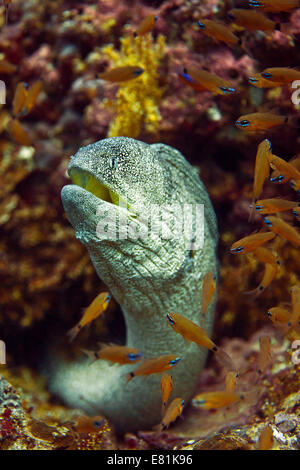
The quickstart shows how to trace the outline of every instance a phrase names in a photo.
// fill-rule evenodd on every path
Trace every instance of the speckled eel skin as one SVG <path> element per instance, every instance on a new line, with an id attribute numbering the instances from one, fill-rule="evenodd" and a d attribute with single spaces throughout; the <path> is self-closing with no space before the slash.
<path id="1" fill-rule="evenodd" d="M 62 202 L 68 218 L 75 230 L 76 236 L 88 249 L 95 269 L 121 307 L 125 318 L 128 346 L 138 348 L 142 353 L 144 359 L 165 354 L 175 354 L 182 359 L 171 371 L 174 383 L 171 399 L 181 397 L 187 402 L 192 397 L 205 361 L 207 351 L 192 343 L 188 343 L 170 327 L 165 315 L 170 312 L 177 312 L 200 324 L 202 278 L 208 270 L 216 274 L 217 262 L 215 251 L 218 235 L 215 215 L 207 193 L 196 171 L 176 149 L 160 143 L 150 145 L 127 137 L 116 137 L 99 141 L 80 149 L 71 159 L 68 172 L 74 184 L 65 186 L 62 191 Z M 126 384 L 126 375 L 140 364 L 118 365 L 100 359 L 91 365 L 83 355 L 74 362 L 57 361 L 51 373 L 50 388 L 70 406 L 82 409 L 92 415 L 103 413 L 113 424 L 118 432 L 135 431 L 142 429 L 150 429 L 161 421 L 161 409 L 160 374 L 136 377 Z M 174 227 L 177 216 L 169 224 L 170 231 L 167 237 L 158 232 L 138 238 L 133 235 L 138 224 L 141 230 L 148 226 L 140 218 L 151 213 L 153 207 L 169 205 L 171 215 L 177 203 L 182 209 L 185 204 L 204 204 L 204 244 L 201 249 L 191 250 L 194 237 L 187 246 L 188 235 L 176 237 Z M 123 215 L 127 217 L 126 225 L 132 229 L 127 238 L 114 238 L 102 233 L 117 219 L 117 227 L 121 227 Z M 215 305 L 215 297 L 206 316 L 205 328 L 211 335 Z M 118 214 L 119 202 L 125 200 L 127 205 L 121 208 L 121 218 Z M 154 214 L 151 224 L 156 222 Z"/>

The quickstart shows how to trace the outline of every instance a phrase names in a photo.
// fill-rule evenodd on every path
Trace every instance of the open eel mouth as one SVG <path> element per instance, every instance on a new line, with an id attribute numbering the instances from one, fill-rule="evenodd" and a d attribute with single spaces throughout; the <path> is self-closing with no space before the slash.
<path id="1" fill-rule="evenodd" d="M 69 171 L 69 175 L 72 180 L 74 184 L 81 187 L 103 201 L 116 205 L 121 205 L 129 209 L 130 207 L 120 196 L 102 183 L 93 176 L 87 172 L 83 170 L 71 169 Z"/>

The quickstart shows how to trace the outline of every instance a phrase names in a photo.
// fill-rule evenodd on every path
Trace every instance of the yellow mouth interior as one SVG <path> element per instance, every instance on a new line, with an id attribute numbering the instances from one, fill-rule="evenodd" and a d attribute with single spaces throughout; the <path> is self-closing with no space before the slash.
<path id="1" fill-rule="evenodd" d="M 73 183 L 83 188 L 94 195 L 100 199 L 113 204 L 119 205 L 121 199 L 118 194 L 108 188 L 91 175 L 83 171 L 80 171 L 73 169 L 69 173 Z"/>

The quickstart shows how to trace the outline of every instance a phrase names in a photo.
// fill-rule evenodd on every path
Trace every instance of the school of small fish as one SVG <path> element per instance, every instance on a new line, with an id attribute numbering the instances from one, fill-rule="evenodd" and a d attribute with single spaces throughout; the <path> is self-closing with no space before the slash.
<path id="1" fill-rule="evenodd" d="M 268 288 L 276 277 L 280 261 L 277 253 L 265 247 L 267 243 L 274 242 L 275 237 L 280 237 L 298 248 L 300 244 L 300 234 L 285 214 L 293 215 L 298 222 L 300 218 L 300 202 L 278 198 L 268 199 L 260 199 L 264 186 L 269 178 L 271 183 L 288 184 L 300 195 L 300 158 L 293 159 L 288 162 L 272 153 L 272 144 L 267 138 L 258 145 L 255 163 L 254 174 L 253 195 L 249 218 L 250 222 L 256 212 L 264 215 L 265 227 L 233 243 L 230 250 L 235 255 L 250 255 L 265 266 L 261 282 L 257 288 L 247 293 L 255 298 Z M 184 401 L 181 397 L 175 397 L 168 406 L 173 387 L 173 378 L 167 372 L 178 364 L 181 358 L 175 355 L 166 355 L 141 361 L 143 351 L 118 345 L 101 345 L 98 351 L 82 350 L 91 361 L 104 360 L 120 364 L 141 363 L 127 375 L 127 383 L 140 375 L 161 374 L 161 397 L 163 419 L 156 429 L 163 431 L 183 413 Z M 223 366 L 228 369 L 224 390 L 201 393 L 195 396 L 192 403 L 204 409 L 215 409 L 227 407 L 245 400 L 245 396 L 238 391 L 239 374 L 229 356 L 216 345 L 208 336 L 205 329 L 176 312 L 166 312 L 166 320 L 174 331 L 185 339 L 211 351 Z M 299 0 L 249 0 L 249 5 L 252 9 L 233 9 L 228 12 L 228 20 L 237 27 L 251 31 L 263 31 L 269 33 L 275 30 L 280 30 L 280 26 L 264 14 L 288 12 L 299 6 Z M 21 145 L 32 145 L 32 139 L 20 120 L 29 114 L 35 105 L 43 86 L 42 80 L 30 84 L 21 82 L 16 86 L 8 128 L 12 138 Z M 239 92 L 230 82 L 206 70 L 184 69 L 177 74 L 180 80 L 197 92 L 208 91 L 214 94 L 228 96 Z M 267 314 L 271 321 L 284 335 L 300 326 L 300 284 L 292 286 L 290 290 L 291 302 L 288 308 L 284 305 L 270 307 Z M 241 116 L 234 122 L 237 128 L 248 133 L 265 133 L 276 126 L 282 126 L 291 122 L 289 117 L 269 112 L 261 113 L 257 112 Z M 266 69 L 249 77 L 249 83 L 258 88 L 271 88 L 287 85 L 300 78 L 300 71 L 286 67 L 266 68 Z M 222 42 L 231 48 L 242 48 L 247 52 L 246 46 L 229 25 L 205 18 L 197 22 L 199 31 L 217 42 Z M 107 310 L 111 296 L 108 292 L 101 292 L 85 310 L 81 319 L 68 333 L 69 340 L 73 341 L 82 329 L 103 314 Z M 120 67 L 97 74 L 103 80 L 118 83 L 129 80 L 135 80 L 144 73 L 144 69 L 137 65 Z M 202 325 L 209 305 L 216 291 L 216 273 L 207 272 L 202 281 L 202 309 L 199 313 L 199 324 Z M 272 354 L 270 337 L 263 335 L 260 339 L 260 349 L 257 362 L 257 374 L 261 376 L 270 362 Z M 159 18 L 155 15 L 148 15 L 134 32 L 134 37 L 147 34 L 154 28 Z M 271 426 L 265 426 L 260 435 L 258 445 L 259 450 L 271 449 L 273 444 L 273 434 Z M 16 66 L 4 60 L 0 60 L 0 73 L 13 74 L 16 70 Z M 9 5 L 12 0 L 2 0 L 5 7 L 5 23 L 9 21 Z M 90 428 L 90 423 L 81 420 L 82 428 Z M 7 118 L 6 114 L 0 112 L 0 122 Z"/>

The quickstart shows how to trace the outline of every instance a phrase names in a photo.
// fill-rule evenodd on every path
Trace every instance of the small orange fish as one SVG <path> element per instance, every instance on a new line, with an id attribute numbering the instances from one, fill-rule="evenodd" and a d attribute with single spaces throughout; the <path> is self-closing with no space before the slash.
<path id="1" fill-rule="evenodd" d="M 293 9 L 299 7 L 299 0 L 249 0 L 249 6 L 254 7 L 262 11 L 267 12 L 275 13 L 284 12 L 288 12 Z"/>
<path id="2" fill-rule="evenodd" d="M 280 217 L 268 216 L 268 218 L 265 217 L 264 220 L 269 229 L 275 234 L 279 235 L 282 238 L 286 239 L 296 247 L 300 247 L 300 236 L 297 230 L 286 222 L 279 218 Z"/>
<path id="3" fill-rule="evenodd" d="M 138 77 L 142 74 L 144 73 L 144 69 L 137 66 L 124 66 L 122 67 L 118 67 L 99 74 L 98 73 L 98 78 L 109 81 L 114 82 L 121 82 L 130 80 L 134 79 Z"/>
<path id="4" fill-rule="evenodd" d="M 13 100 L 13 115 L 16 117 L 20 114 L 23 108 L 24 104 L 28 91 L 28 84 L 24 82 L 20 82 L 17 86 L 15 92 Z"/>
<path id="5" fill-rule="evenodd" d="M 74 420 L 74 426 L 77 432 L 81 434 L 91 434 L 98 433 L 100 429 L 104 427 L 105 423 L 105 419 L 101 416 L 95 416 L 91 417 L 85 416 L 77 416 Z"/>
<path id="6" fill-rule="evenodd" d="M 194 342 L 200 346 L 204 347 L 213 351 L 217 351 L 218 350 L 217 346 L 213 342 L 207 335 L 206 331 L 202 328 L 190 320 L 183 316 L 177 313 L 167 314 L 167 319 L 169 323 L 175 332 L 181 334 L 186 341 L 190 341 Z"/>
<path id="7" fill-rule="evenodd" d="M 216 288 L 216 276 L 214 275 L 210 272 L 207 272 L 203 278 L 202 289 L 202 297 L 201 310 L 201 314 L 205 316 L 207 312 L 208 307 L 211 301 Z"/>
<path id="8" fill-rule="evenodd" d="M 300 205 L 300 204 L 295 201 L 290 201 L 282 199 L 276 198 L 272 198 L 274 199 L 269 199 L 257 200 L 256 203 L 256 211 L 262 214 L 268 214 L 286 211 L 291 210 L 295 207 Z"/>
<path id="9" fill-rule="evenodd" d="M 135 363 L 141 359 L 142 355 L 138 349 L 124 346 L 112 345 L 102 347 L 99 351 L 81 350 L 86 353 L 90 360 L 93 362 L 98 359 L 108 360 L 114 363 L 125 364 Z"/>
<path id="10" fill-rule="evenodd" d="M 292 302 L 292 312 L 290 320 L 288 324 L 288 326 L 295 327 L 298 323 L 300 326 L 300 286 L 296 285 L 290 289 Z"/>
<path id="11" fill-rule="evenodd" d="M 279 67 L 277 68 L 268 68 L 261 72 L 261 77 L 264 79 L 272 81 L 273 83 L 276 82 L 282 84 L 287 84 L 300 79 L 300 71 L 297 70 L 292 68 L 284 67 Z"/>
<path id="12" fill-rule="evenodd" d="M 251 113 L 253 114 L 244 115 L 239 117 L 235 124 L 239 129 L 249 133 L 260 132 L 266 131 L 277 126 L 282 125 L 288 122 L 288 117 L 270 113 Z"/>
<path id="13" fill-rule="evenodd" d="M 231 371 L 227 373 L 225 380 L 225 391 L 228 392 L 234 392 L 235 388 L 236 390 L 238 375 L 235 371 Z"/>
<path id="14" fill-rule="evenodd" d="M 273 307 L 266 313 L 275 325 L 279 323 L 279 324 L 283 324 L 287 325 L 289 323 L 291 316 L 291 312 L 288 310 L 284 308 L 280 307 Z"/>
<path id="15" fill-rule="evenodd" d="M 168 374 L 164 374 L 161 379 L 161 383 L 162 403 L 162 414 L 165 409 L 169 400 L 171 392 L 173 389 L 173 383 L 172 376 Z"/>
<path id="16" fill-rule="evenodd" d="M 108 292 L 101 292 L 92 302 L 87 309 L 85 309 L 84 313 L 80 321 L 71 329 L 67 333 L 69 338 L 69 342 L 72 342 L 84 326 L 85 326 L 95 319 L 102 313 L 107 309 L 111 296 Z"/>
<path id="17" fill-rule="evenodd" d="M 9 62 L 4 60 L 0 60 L 0 73 L 8 74 L 12 74 L 16 72 L 17 68 L 18 67 L 13 64 L 9 63 Z"/>
<path id="18" fill-rule="evenodd" d="M 270 264 L 274 266 L 280 265 L 280 261 L 277 255 L 276 256 L 268 249 L 262 246 L 252 252 L 253 257 L 257 259 L 261 262 Z"/>
<path id="19" fill-rule="evenodd" d="M 261 282 L 257 288 L 251 291 L 246 292 L 245 294 L 250 295 L 248 294 L 253 295 L 256 297 L 262 293 L 271 283 L 274 279 L 277 273 L 277 265 L 266 263 L 265 265 L 265 269 L 262 281 Z"/>
<path id="20" fill-rule="evenodd" d="M 239 401 L 244 398 L 243 395 L 238 394 L 234 392 L 228 391 L 215 391 L 213 392 L 209 392 L 197 394 L 193 399 L 193 404 L 200 406 L 205 409 L 216 409 L 228 406 Z"/>
<path id="21" fill-rule="evenodd" d="M 278 170 L 283 177 L 287 179 L 294 179 L 299 180 L 300 178 L 300 173 L 298 169 L 295 166 L 281 158 L 271 153 L 269 153 L 268 157 L 271 168 L 274 169 Z"/>
<path id="22" fill-rule="evenodd" d="M 254 213 L 254 207 L 258 198 L 260 197 L 264 184 L 269 175 L 269 161 L 268 156 L 271 150 L 271 145 L 270 140 L 266 139 L 260 143 L 258 147 L 256 157 L 254 174 L 253 195 L 253 199 L 252 206 L 253 204 L 252 216 Z M 250 219 L 252 218 L 250 213 Z"/>
<path id="23" fill-rule="evenodd" d="M 267 425 L 269 426 L 264 427 L 259 437 L 258 444 L 258 450 L 271 450 L 273 446 L 274 441 L 273 432 L 271 425 Z"/>
<path id="24" fill-rule="evenodd" d="M 175 355 L 167 354 L 169 355 L 165 355 L 145 360 L 142 363 L 135 371 L 131 372 L 127 375 L 127 383 L 137 376 L 144 375 L 148 375 L 156 373 L 160 373 L 170 369 L 177 365 L 181 358 Z"/>
<path id="25" fill-rule="evenodd" d="M 260 345 L 260 349 L 258 357 L 258 374 L 262 374 L 266 367 L 267 367 L 271 360 L 271 345 L 270 338 L 267 336 L 261 336 L 259 340 Z"/>
<path id="26" fill-rule="evenodd" d="M 139 36 L 145 35 L 146 34 L 154 28 L 158 18 L 156 15 L 150 14 L 143 20 L 134 33 L 134 37 Z"/>
<path id="27" fill-rule="evenodd" d="M 158 431 L 162 431 L 168 428 L 170 425 L 172 423 L 182 414 L 184 406 L 184 400 L 181 398 L 175 398 L 170 404 L 167 409 L 164 416 L 162 421 L 157 427 Z"/>
<path id="28" fill-rule="evenodd" d="M 214 74 L 208 72 L 204 70 L 190 70 L 184 69 L 183 74 L 178 75 L 185 80 L 193 87 L 192 85 L 199 85 L 200 87 L 198 90 L 201 90 L 201 87 L 211 92 L 215 94 L 223 95 L 232 94 L 236 92 L 236 90 L 229 82 Z"/>
<path id="29" fill-rule="evenodd" d="M 36 102 L 43 85 L 42 81 L 38 80 L 30 86 L 25 100 L 23 110 L 23 114 L 26 115 L 30 113 Z"/>
<path id="30" fill-rule="evenodd" d="M 13 118 L 9 125 L 9 131 L 12 138 L 17 142 L 22 145 L 29 146 L 33 143 L 32 142 L 27 132 L 21 124 L 19 120 Z"/>
<path id="31" fill-rule="evenodd" d="M 231 29 L 222 23 L 211 20 L 206 19 L 204 20 L 198 21 L 197 25 L 198 25 L 201 31 L 209 37 L 213 38 L 214 40 L 223 42 L 227 44 L 228 46 L 232 46 L 241 45 L 242 41 L 231 31 Z"/>
<path id="32" fill-rule="evenodd" d="M 280 82 L 276 82 L 263 78 L 259 72 L 248 77 L 249 83 L 257 88 L 263 88 L 261 89 L 267 88 L 271 88 L 278 87 L 282 85 Z"/>
<path id="33" fill-rule="evenodd" d="M 282 175 L 280 171 L 278 170 L 273 170 L 270 180 L 273 183 L 279 184 L 283 184 L 289 181 L 291 177 Z M 291 159 L 287 162 L 298 170 L 300 170 L 300 157 L 296 157 Z M 293 186 L 294 181 L 292 182 L 291 180 L 290 185 Z M 272 156 L 273 158 L 273 154 L 268 155 L 271 157 Z M 300 181 L 299 179 L 298 182 Z M 300 184 L 299 187 L 300 189 Z"/>
<path id="34" fill-rule="evenodd" d="M 259 30 L 264 31 L 269 31 L 280 30 L 280 25 L 276 23 L 268 18 L 262 13 L 246 9 L 233 9 L 228 12 L 228 18 L 232 21 L 237 25 L 251 31 L 255 31 Z"/>
<path id="35" fill-rule="evenodd" d="M 234 254 L 240 254 L 240 253 L 244 254 L 252 252 L 269 241 L 276 237 L 275 235 L 269 232 L 262 232 L 260 233 L 256 233 L 248 236 L 239 240 L 233 244 L 230 250 Z"/>

